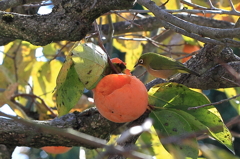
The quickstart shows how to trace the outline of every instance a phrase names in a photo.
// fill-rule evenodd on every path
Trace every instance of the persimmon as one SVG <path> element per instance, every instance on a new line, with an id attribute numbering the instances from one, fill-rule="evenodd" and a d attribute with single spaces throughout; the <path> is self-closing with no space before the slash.
<path id="1" fill-rule="evenodd" d="M 116 68 L 119 72 L 120 73 L 125 73 L 123 74 L 131 75 L 131 73 L 129 69 L 126 69 L 126 63 L 121 60 L 122 59 L 116 58 L 112 58 L 111 61 L 115 66 Z"/>
<path id="2" fill-rule="evenodd" d="M 44 147 L 40 148 L 48 153 L 55 154 L 60 154 L 68 152 L 72 147 L 58 146 L 46 146 Z"/>
<path id="3" fill-rule="evenodd" d="M 123 64 L 125 65 L 127 64 L 120 59 L 118 58 L 112 58 L 111 61 L 113 63 Z"/>
<path id="4" fill-rule="evenodd" d="M 207 13 L 201 12 L 203 13 L 196 13 L 196 15 L 204 17 L 211 17 L 213 15 L 211 13 Z"/>
<path id="5" fill-rule="evenodd" d="M 98 110 L 102 116 L 111 121 L 118 123 L 129 122 L 134 120 L 138 118 L 146 111 L 148 103 L 148 96 L 147 91 L 143 83 L 138 79 L 134 76 L 123 74 L 111 74 L 106 76 L 99 82 L 94 90 L 94 101 Z"/>
<path id="6" fill-rule="evenodd" d="M 200 49 L 200 47 L 195 45 L 185 44 L 183 50 L 183 52 L 187 53 L 191 53 Z M 192 57 L 190 56 L 182 59 L 182 63 L 186 62 L 187 61 Z"/>

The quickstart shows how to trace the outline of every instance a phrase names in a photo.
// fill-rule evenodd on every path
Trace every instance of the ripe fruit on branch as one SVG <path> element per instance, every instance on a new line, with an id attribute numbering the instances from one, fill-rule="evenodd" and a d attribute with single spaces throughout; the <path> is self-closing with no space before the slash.
<path id="1" fill-rule="evenodd" d="M 192 53 L 199 50 L 200 48 L 200 47 L 195 45 L 185 44 L 183 50 L 183 52 L 188 53 Z M 182 59 L 182 63 L 184 63 L 190 59 L 191 57 L 192 56 L 188 57 Z"/>
<path id="2" fill-rule="evenodd" d="M 132 121 L 138 118 L 146 111 L 148 102 L 148 96 L 147 91 L 143 83 L 138 79 L 134 76 L 123 74 L 111 74 L 106 76 L 99 82 L 94 90 L 94 100 L 97 108 L 101 114 L 103 116 L 109 120 L 115 122 L 119 123 L 128 122 Z"/>
<path id="3" fill-rule="evenodd" d="M 48 153 L 55 154 L 60 154 L 68 152 L 71 148 L 72 150 L 72 147 L 58 146 L 47 146 L 40 148 Z"/>

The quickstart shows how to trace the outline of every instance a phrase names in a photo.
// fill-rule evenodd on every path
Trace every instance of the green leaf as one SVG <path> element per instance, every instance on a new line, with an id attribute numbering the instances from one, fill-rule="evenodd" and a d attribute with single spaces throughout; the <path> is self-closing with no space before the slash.
<path id="1" fill-rule="evenodd" d="M 94 43 L 88 43 L 84 44 L 81 44 L 76 47 L 72 50 L 73 56 L 72 54 L 72 59 L 75 65 L 74 66 L 78 75 L 78 76 L 84 85 L 87 89 L 94 89 L 97 84 L 103 77 L 103 75 L 102 74 L 107 64 L 107 56 L 105 52 L 98 46 L 93 44 Z"/>
<path id="2" fill-rule="evenodd" d="M 192 115 L 199 122 L 191 123 L 195 126 L 199 128 L 203 128 L 205 126 L 209 129 L 210 135 L 223 144 L 230 150 L 234 153 L 232 142 L 232 137 L 230 132 L 223 122 L 221 117 L 217 109 L 213 106 L 209 106 L 198 109 L 187 110 L 190 107 L 198 106 L 211 103 L 206 96 L 198 92 L 196 92 L 183 85 L 175 83 L 166 83 L 157 85 L 150 89 L 148 93 L 149 95 L 149 104 L 157 107 L 161 107 L 169 109 L 181 110 L 187 113 Z M 190 115 L 184 117 L 189 121 L 192 120 Z M 201 127 L 201 123 L 205 125 Z"/>
<path id="3" fill-rule="evenodd" d="M 198 145 L 195 137 L 190 138 L 186 139 L 181 139 L 183 135 L 185 135 L 188 133 L 192 133 L 192 129 L 190 125 L 187 120 L 186 120 L 181 116 L 175 112 L 170 110 L 159 110 L 161 109 L 153 111 L 150 115 L 150 117 L 154 119 L 154 123 L 153 125 L 160 137 L 161 136 L 169 137 L 173 136 L 179 139 L 179 142 L 173 143 L 170 145 L 168 144 L 164 146 L 171 151 L 172 146 L 177 152 L 178 152 L 182 153 L 185 157 L 189 157 L 193 159 L 196 159 L 198 155 Z M 160 139 L 163 143 L 164 145 L 164 141 L 167 142 L 172 140 L 170 139 L 165 139 L 161 137 Z"/>
<path id="4" fill-rule="evenodd" d="M 43 46 L 43 51 L 42 51 L 44 55 L 47 59 L 51 59 L 56 55 L 57 51 L 57 44 L 55 43 L 51 43 L 45 46 Z"/>
<path id="5" fill-rule="evenodd" d="M 60 117 L 61 116 L 67 114 L 76 104 L 80 98 L 83 92 L 84 88 L 84 86 L 80 80 L 74 66 L 70 58 L 70 60 L 67 60 L 63 65 L 58 76 L 57 81 L 56 93 L 57 109 Z"/>

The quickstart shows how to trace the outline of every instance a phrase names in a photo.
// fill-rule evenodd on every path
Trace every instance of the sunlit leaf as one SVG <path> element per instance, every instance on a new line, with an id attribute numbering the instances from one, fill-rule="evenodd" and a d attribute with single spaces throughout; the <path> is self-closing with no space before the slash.
<path id="1" fill-rule="evenodd" d="M 0 104 L 3 105 L 1 104 L 6 104 L 20 117 L 26 119 L 28 119 L 28 117 L 24 111 L 17 105 L 10 100 L 12 96 L 13 96 L 16 91 L 18 87 L 18 83 L 12 83 L 14 84 L 10 84 L 7 89 L 3 92 L 0 98 L 2 99 Z"/>
<path id="2" fill-rule="evenodd" d="M 66 62 L 64 63 L 61 69 L 58 77 L 57 80 L 56 95 L 57 107 L 59 115 L 60 116 L 67 114 L 76 104 L 80 98 L 83 92 L 84 88 L 84 86 L 80 80 L 73 64 L 71 61 L 71 59 L 70 59 Z"/>
<path id="3" fill-rule="evenodd" d="M 33 66 L 32 76 L 34 89 L 33 88 L 33 93 L 36 95 L 41 97 L 49 107 L 56 107 L 56 105 L 54 101 L 53 100 L 53 93 L 54 89 L 56 86 L 56 81 L 57 77 L 62 65 L 62 63 L 56 60 L 54 60 L 50 62 L 36 62 Z"/>
<path id="4" fill-rule="evenodd" d="M 170 139 L 165 139 L 164 137 L 173 137 L 179 138 L 179 142 L 171 143 L 173 144 L 168 144 L 163 143 L 168 150 L 171 151 L 171 147 L 175 147 L 173 148 L 177 150 L 175 151 L 180 151 L 184 156 L 196 159 L 198 155 L 198 147 L 197 142 L 195 137 L 185 138 L 187 139 L 183 139 L 181 138 L 185 135 L 189 133 L 193 133 L 192 128 L 188 121 L 177 113 L 173 111 L 169 110 L 162 110 L 158 109 L 160 110 L 154 110 L 150 115 L 150 117 L 154 119 L 154 127 L 159 134 L 161 142 L 167 142 L 172 140 Z M 169 146 L 169 145 L 170 145 L 170 149 Z"/>
<path id="5" fill-rule="evenodd" d="M 227 97 L 230 98 L 237 95 L 238 94 L 240 94 L 240 88 L 238 87 L 234 87 L 236 88 L 225 88 L 224 91 L 225 92 Z M 229 101 L 233 107 L 237 110 L 238 114 L 240 113 L 240 97 L 238 97 Z"/>
<path id="6" fill-rule="evenodd" d="M 79 45 L 72 50 L 73 56 L 72 54 L 72 59 L 74 63 L 74 68 L 75 68 L 79 78 L 87 89 L 93 89 L 99 81 L 99 80 L 103 78 L 102 74 L 107 64 L 107 56 L 105 52 L 98 46 L 92 43 L 85 43 L 87 44 L 83 44 Z"/>
<path id="7" fill-rule="evenodd" d="M 168 159 L 172 159 L 173 157 L 164 147 L 159 141 L 159 138 L 157 134 L 156 133 L 154 128 L 151 128 L 151 132 L 146 132 L 142 133 L 137 142 L 140 146 L 145 145 L 147 146 L 147 148 L 142 150 L 142 147 L 141 149 L 144 154 L 154 155 L 157 159 L 161 158 Z"/>
<path id="8" fill-rule="evenodd" d="M 4 52 L 6 55 L 4 56 L 3 63 L 2 65 L 13 75 L 15 75 L 15 72 L 16 68 L 15 67 L 13 58 L 15 57 L 17 52 L 20 48 L 21 44 L 21 41 L 17 40 L 15 41 L 10 43 L 5 46 L 4 47 Z M 15 77 L 14 80 L 16 80 Z"/>
<path id="9" fill-rule="evenodd" d="M 16 59 L 15 59 L 17 67 L 17 69 L 18 81 L 20 85 L 26 85 L 28 81 L 32 71 L 33 67 L 32 67 L 36 61 L 35 52 L 35 48 L 29 43 L 23 43 L 25 44 L 21 46 L 17 53 Z"/>
<path id="10" fill-rule="evenodd" d="M 142 42 L 140 41 L 133 41 L 129 42 L 129 40 L 118 39 L 114 39 L 113 42 L 113 46 L 119 50 L 124 53 L 126 53 L 125 57 L 125 61 L 127 65 L 125 66 L 130 70 L 132 70 L 137 61 L 141 55 L 143 50 L 142 45 L 141 47 Z M 128 36 L 124 36 L 127 38 L 133 38 L 135 37 L 130 35 Z M 140 35 L 143 33 L 137 33 Z"/>
<path id="11" fill-rule="evenodd" d="M 160 1 L 161 3 L 162 4 L 166 3 L 166 5 L 163 5 L 167 8 L 165 9 L 180 9 L 180 4 L 179 0 L 169 0 L 168 2 L 165 0 L 160 0 Z M 159 0 L 156 0 L 158 1 L 159 1 Z"/>
<path id="12" fill-rule="evenodd" d="M 4 88 L 3 89 L 8 87 L 9 84 L 13 83 L 14 79 L 14 77 L 5 66 L 1 65 L 0 66 L 0 78 L 1 76 L 0 81 L 0 88 Z"/>
<path id="13" fill-rule="evenodd" d="M 148 93 L 149 95 L 149 104 L 160 108 L 162 107 L 165 109 L 173 109 L 185 111 L 185 112 L 190 114 L 195 117 L 198 121 L 208 127 L 210 131 L 210 135 L 212 136 L 221 143 L 223 144 L 232 151 L 235 151 L 233 150 L 232 141 L 232 137 L 230 132 L 227 128 L 223 122 L 221 117 L 219 113 L 215 107 L 211 106 L 204 107 L 199 109 L 188 110 L 188 108 L 205 104 L 209 104 L 210 102 L 207 98 L 207 97 L 200 93 L 194 91 L 190 89 L 183 85 L 175 83 L 169 83 L 165 84 L 160 84 L 153 87 L 152 87 Z"/>
<path id="14" fill-rule="evenodd" d="M 58 48 L 59 50 L 59 48 L 56 43 L 51 43 L 43 47 L 43 51 L 42 51 L 45 57 L 49 59 L 51 59 L 55 56 L 53 55 L 56 55 L 57 51 Z"/>

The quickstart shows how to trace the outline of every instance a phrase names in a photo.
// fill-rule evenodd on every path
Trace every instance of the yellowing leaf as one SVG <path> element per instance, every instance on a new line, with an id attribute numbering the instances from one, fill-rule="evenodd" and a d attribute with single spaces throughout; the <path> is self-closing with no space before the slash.
<path id="1" fill-rule="evenodd" d="M 14 80 L 14 76 L 10 73 L 8 69 L 4 68 L 6 67 L 2 65 L 0 65 L 0 78 L 1 76 L 0 81 L 0 88 L 7 88 L 9 84 L 13 83 Z"/>
<path id="2" fill-rule="evenodd" d="M 170 10 L 173 9 L 180 9 L 180 4 L 179 0 L 170 0 L 166 3 L 167 4 L 163 6 L 167 7 L 165 8 Z M 162 5 L 163 4 L 167 1 L 165 0 L 160 0 Z"/>
<path id="3" fill-rule="evenodd" d="M 225 92 L 227 97 L 230 98 L 237 95 L 238 94 L 240 94 L 240 88 L 238 87 L 234 88 L 225 88 L 224 91 Z M 233 99 L 229 101 L 233 107 L 237 110 L 238 114 L 240 113 L 240 97 Z"/>
<path id="4" fill-rule="evenodd" d="M 78 77 L 78 75 L 75 69 L 74 65 L 70 65 L 70 68 L 68 63 L 66 63 L 66 66 L 64 63 L 63 67 L 67 67 L 66 71 L 67 71 L 65 75 L 65 73 L 60 75 L 57 79 L 61 78 L 65 80 L 60 80 L 64 82 L 58 83 L 58 84 L 56 88 L 56 95 L 57 107 L 59 116 L 61 116 L 67 114 L 76 104 L 80 98 L 83 92 L 84 88 L 84 86 Z M 63 71 L 63 69 L 60 70 Z M 66 77 L 63 76 L 66 75 Z"/>
<path id="5" fill-rule="evenodd" d="M 53 93 L 52 93 L 56 85 L 56 81 L 57 77 L 62 65 L 62 63 L 56 60 L 54 60 L 50 62 L 36 62 L 33 66 L 32 76 L 33 80 L 33 87 L 34 85 L 33 93 L 36 95 L 41 97 L 49 107 L 55 107 L 56 105 L 54 101 L 53 100 Z"/>
<path id="6" fill-rule="evenodd" d="M 17 89 L 18 85 L 18 83 L 12 83 L 14 84 L 10 84 L 8 87 L 3 93 L 0 97 L 1 101 L 0 102 L 0 108 L 3 104 L 7 104 L 19 117 L 26 119 L 28 119 L 28 117 L 24 111 L 17 105 L 15 104 L 10 100 L 12 96 L 13 96 Z"/>
<path id="7" fill-rule="evenodd" d="M 57 52 L 57 48 L 58 50 L 59 48 L 56 43 L 51 43 L 43 47 L 43 53 L 46 58 L 51 59 L 54 57 L 54 54 L 55 56 Z"/>
<path id="8" fill-rule="evenodd" d="M 2 64 L 13 76 L 15 73 L 14 62 L 13 58 L 16 56 L 16 52 L 18 51 L 21 44 L 21 42 L 17 40 L 13 42 L 12 42 L 5 46 L 4 47 L 4 53 L 6 53 L 5 57 L 4 55 L 3 64 Z M 14 80 L 16 80 L 15 78 Z"/>
<path id="9" fill-rule="evenodd" d="M 30 45 L 22 45 L 18 51 L 17 54 L 16 58 L 17 66 L 18 83 L 21 85 L 26 85 L 28 81 L 32 71 L 33 66 L 36 61 L 35 54 L 35 49 L 32 49 L 31 47 L 32 45 L 28 44 Z"/>
<path id="10" fill-rule="evenodd" d="M 126 52 L 125 59 L 127 69 L 132 70 L 137 61 L 141 55 L 143 50 L 142 46 L 140 41 L 133 41 L 129 42 L 128 40 L 121 40 L 113 39 L 113 46 L 122 52 Z M 133 38 L 133 36 L 125 36 L 128 38 Z"/>
<path id="11" fill-rule="evenodd" d="M 142 133 L 140 137 L 137 142 L 137 144 L 142 145 L 152 145 L 152 146 L 145 150 L 146 149 L 142 149 L 145 151 L 142 153 L 147 154 L 157 157 L 155 158 L 157 159 L 162 159 L 160 158 L 167 159 L 173 159 L 173 156 L 167 151 L 166 150 L 163 145 L 159 142 L 159 137 L 155 131 L 155 130 L 152 126 L 151 131 L 152 132 L 146 132 Z M 151 152 L 148 152 L 149 151 Z"/>
<path id="12" fill-rule="evenodd" d="M 210 103 L 206 96 L 202 94 L 189 89 L 185 86 L 180 84 L 174 83 L 165 83 L 154 86 L 148 91 L 149 96 L 149 104 L 155 106 L 157 111 L 163 109 L 172 110 L 182 110 L 190 115 L 182 114 L 180 111 L 178 114 L 185 118 L 193 127 L 198 125 L 198 128 L 202 129 L 205 125 L 209 130 L 209 134 L 221 143 L 226 146 L 230 150 L 234 152 L 232 142 L 232 137 L 230 132 L 223 122 L 221 117 L 217 109 L 213 106 L 209 106 L 197 109 L 189 110 L 187 109 L 190 107 L 198 106 Z M 195 120 L 198 120 L 198 123 L 192 123 L 192 116 L 194 116 Z M 201 126 L 202 123 L 204 126 Z"/>
<path id="13" fill-rule="evenodd" d="M 73 56 L 72 54 L 72 59 L 74 63 L 74 68 L 75 68 L 79 78 L 87 89 L 93 89 L 97 84 L 103 77 L 102 73 L 103 73 L 105 68 L 107 64 L 107 56 L 105 52 L 98 46 L 92 43 L 85 43 L 87 44 L 83 44 L 79 45 L 72 50 Z"/>
<path id="14" fill-rule="evenodd" d="M 185 156 L 191 158 L 196 159 L 198 155 L 198 147 L 197 143 L 196 138 L 192 137 L 193 138 L 187 138 L 183 140 L 181 141 L 181 139 L 183 136 L 189 133 L 193 133 L 192 128 L 188 121 L 176 112 L 169 110 L 164 109 L 162 110 L 157 110 L 153 111 L 150 115 L 150 117 L 154 119 L 154 123 L 153 125 L 160 137 L 161 142 L 168 141 L 168 139 L 163 138 L 165 137 L 169 137 L 174 136 L 180 140 L 181 142 L 178 142 L 169 144 L 163 143 L 167 149 L 171 152 L 171 148 L 174 148 L 174 152 L 176 153 L 180 153 Z"/>

